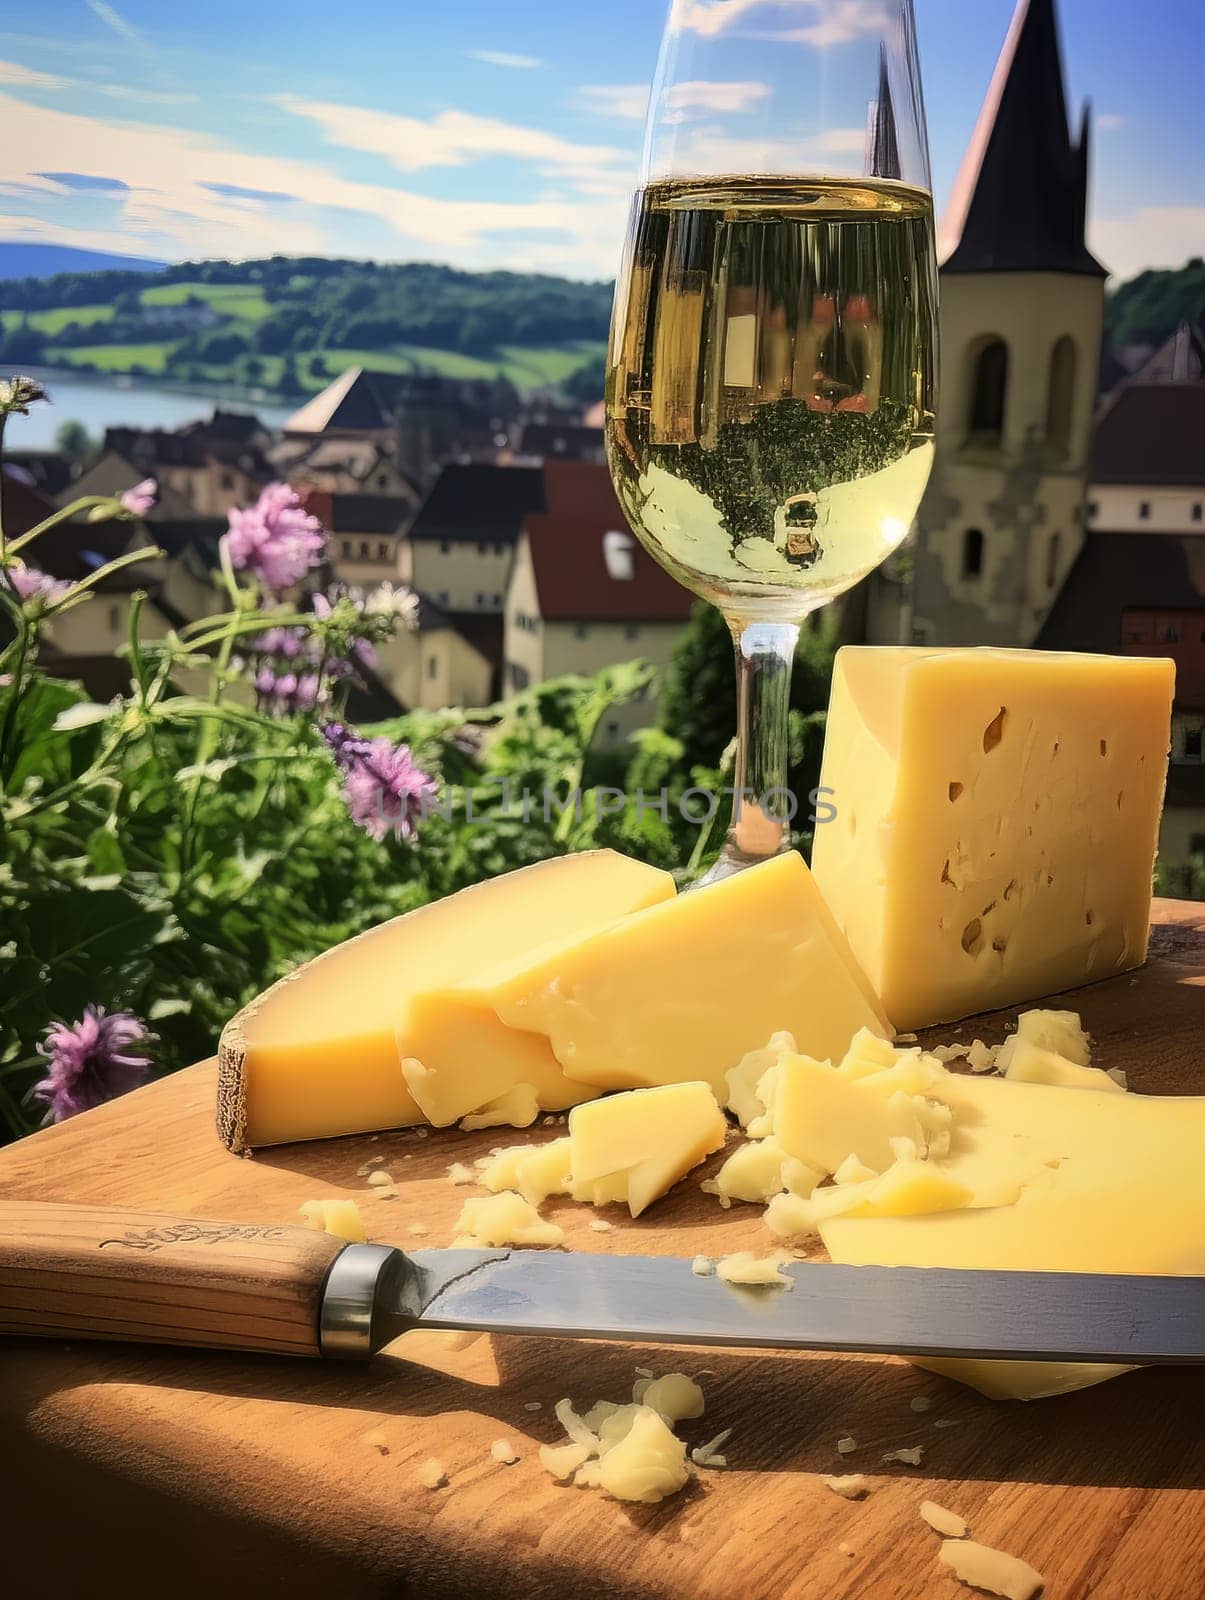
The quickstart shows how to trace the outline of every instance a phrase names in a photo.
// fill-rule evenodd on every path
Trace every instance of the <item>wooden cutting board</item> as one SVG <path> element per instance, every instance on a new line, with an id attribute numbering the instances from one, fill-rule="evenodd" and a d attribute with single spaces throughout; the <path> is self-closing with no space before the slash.
<path id="1" fill-rule="evenodd" d="M 917 1514 L 929 1497 L 965 1516 L 976 1538 L 1022 1556 L 1046 1575 L 1048 1600 L 1199 1600 L 1205 1590 L 1205 1370 L 1147 1370 L 1072 1396 L 1029 1404 L 996 1404 L 899 1361 L 491 1338 L 455 1354 L 435 1335 L 411 1334 L 363 1368 L 118 1346 L 0 1340 L 0 1462 L 6 1464 L 0 1558 L 14 1600 L 101 1595 L 281 1594 L 342 1600 L 389 1596 L 570 1600 L 594 1596 L 697 1600 L 962 1600 L 970 1593 L 937 1564 L 938 1540 Z M 445 1181 L 446 1164 L 484 1154 L 499 1133 L 407 1132 L 281 1148 L 241 1160 L 222 1150 L 213 1132 L 214 1064 L 202 1064 L 0 1152 L 0 1195 L 145 1207 L 254 1222 L 293 1221 L 300 1203 L 315 1196 L 354 1195 L 373 1239 L 410 1247 L 448 1243 L 465 1194 Z M 694 1445 L 729 1427 L 728 1470 L 704 1471 L 684 1494 L 654 1507 L 628 1506 L 552 1481 L 535 1459 L 539 1442 L 560 1438 L 553 1403 L 628 1397 L 636 1365 L 701 1373 L 708 1414 L 683 1430 Z M 1099 1063 L 1124 1067 L 1137 1091 L 1205 1093 L 1205 906 L 1161 902 L 1148 968 L 1065 997 L 1093 1033 Z M 689 1255 L 767 1246 L 757 1207 L 721 1210 L 690 1181 L 634 1224 L 612 1209 L 613 1231 L 590 1230 L 590 1208 L 550 1204 L 573 1249 Z M 821 1475 L 864 1471 L 874 1487 L 860 1504 L 837 1498 Z M 356 1168 L 378 1155 L 398 1182 L 396 1199 L 375 1197 Z M 430 1456 L 442 1461 L 450 1483 L 436 1492 L 419 1486 L 414 1470 Z M 1003 1013 L 935 1036 L 1002 1038 Z M 884 1451 L 922 1444 L 920 1468 L 883 1464 Z M 494 1440 L 509 1439 L 521 1459 L 503 1467 L 489 1453 Z M 848 1433 L 859 1449 L 841 1457 L 834 1445 Z"/>

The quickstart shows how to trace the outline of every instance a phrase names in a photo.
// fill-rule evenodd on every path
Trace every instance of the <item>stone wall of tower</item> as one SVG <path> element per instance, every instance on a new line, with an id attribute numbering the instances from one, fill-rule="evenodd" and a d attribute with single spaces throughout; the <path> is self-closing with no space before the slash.
<path id="1" fill-rule="evenodd" d="M 868 633 L 879 642 L 907 639 L 922 643 L 1027 645 L 1034 639 L 1082 543 L 1088 448 L 1096 389 L 1103 293 L 1101 279 L 1072 273 L 958 273 L 942 279 L 942 349 L 936 461 L 902 582 L 888 571 L 868 599 Z M 985 343 L 1002 341 L 1008 356 L 999 436 L 973 428 L 976 367 Z M 1052 365 L 1059 340 L 1064 342 L 1055 400 L 1051 403 Z"/>

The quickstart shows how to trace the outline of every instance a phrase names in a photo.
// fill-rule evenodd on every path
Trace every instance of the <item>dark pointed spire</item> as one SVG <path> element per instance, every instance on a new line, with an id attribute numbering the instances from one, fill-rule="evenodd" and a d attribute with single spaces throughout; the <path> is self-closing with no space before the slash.
<path id="1" fill-rule="evenodd" d="M 1085 241 L 1089 124 L 1086 106 L 1078 145 L 1070 140 L 1054 0 L 1020 0 L 954 190 L 942 232 L 945 273 L 992 271 L 1048 271 L 1105 277 L 1105 271 L 1088 251 Z"/>
<path id="2" fill-rule="evenodd" d="M 880 44 L 879 57 L 879 74 L 877 92 L 871 115 L 869 166 L 868 176 L 899 180 L 901 176 L 901 170 L 896 123 L 888 73 L 886 49 Z"/>

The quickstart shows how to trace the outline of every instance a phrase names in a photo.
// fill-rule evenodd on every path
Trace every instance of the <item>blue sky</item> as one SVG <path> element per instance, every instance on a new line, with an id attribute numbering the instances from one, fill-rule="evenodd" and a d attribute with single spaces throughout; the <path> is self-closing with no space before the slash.
<path id="1" fill-rule="evenodd" d="M 163 0 L 40 0 L 39 6 L 7 7 L 8 31 L 0 26 L 0 239 L 26 238 L 171 258 L 285 252 L 444 260 L 467 266 L 532 267 L 594 278 L 611 275 L 640 155 L 642 94 L 654 68 L 664 8 L 658 0 L 289 0 L 208 0 L 203 9 Z M 1072 103 L 1090 94 L 1097 116 L 1092 233 L 1097 253 L 1121 276 L 1205 252 L 1205 149 L 1198 101 L 1205 49 L 1199 0 L 1061 0 L 1059 7 Z M 916 0 L 937 204 L 941 209 L 968 139 L 1013 9 L 1013 0 Z M 723 6 L 824 18 L 854 34 L 880 0 L 677 0 L 700 16 Z M 723 52 L 714 51 L 709 79 L 723 78 Z"/>

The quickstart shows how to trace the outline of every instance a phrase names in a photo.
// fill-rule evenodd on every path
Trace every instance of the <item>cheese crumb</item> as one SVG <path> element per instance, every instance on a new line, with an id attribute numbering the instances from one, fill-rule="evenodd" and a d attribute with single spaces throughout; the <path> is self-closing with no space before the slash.
<path id="1" fill-rule="evenodd" d="M 368 1174 L 367 1180 L 369 1185 L 375 1187 L 389 1187 L 393 1185 L 394 1181 L 391 1174 L 384 1170 L 374 1170 Z"/>
<path id="2" fill-rule="evenodd" d="M 851 1153 L 837 1168 L 833 1175 L 834 1182 L 838 1185 L 869 1181 L 879 1176 L 875 1170 L 861 1162 L 857 1156 Z"/>
<path id="3" fill-rule="evenodd" d="M 1128 1091 L 1128 1084 L 1127 1075 L 1124 1069 L 1116 1068 L 1105 1069 L 1107 1076 L 1117 1084 L 1121 1090 Z"/>
<path id="4" fill-rule="evenodd" d="M 856 1553 L 855 1548 L 846 1542 L 842 1542 L 838 1546 L 839 1553 L 852 1558 Z"/>
<path id="5" fill-rule="evenodd" d="M 843 1498 L 854 1500 L 864 1497 L 870 1490 L 870 1481 L 862 1474 L 851 1474 L 842 1476 L 826 1476 L 822 1480 L 826 1487 Z"/>
<path id="6" fill-rule="evenodd" d="M 383 1165 L 386 1157 L 380 1156 L 376 1156 L 371 1158 L 357 1168 L 357 1176 L 364 1177 L 368 1175 L 374 1167 Z"/>
<path id="7" fill-rule="evenodd" d="M 925 1412 L 931 1409 L 933 1402 L 931 1397 L 921 1395 L 912 1397 L 909 1403 L 911 1410 L 918 1413 Z"/>
<path id="8" fill-rule="evenodd" d="M 306 1228 L 325 1232 L 353 1243 L 365 1243 L 367 1238 L 362 1218 L 355 1201 L 342 1199 L 324 1199 L 306 1202 L 299 1209 L 299 1213 Z"/>
<path id="9" fill-rule="evenodd" d="M 363 1442 L 376 1450 L 383 1456 L 390 1454 L 388 1440 L 381 1430 L 376 1430 L 363 1436 Z"/>
<path id="10" fill-rule="evenodd" d="M 945 1539 L 939 1552 L 939 1559 L 963 1583 L 1009 1600 L 1032 1600 L 1040 1591 L 1044 1582 L 1042 1575 L 1022 1560 L 1000 1551 L 966 1539 Z"/>
<path id="11" fill-rule="evenodd" d="M 448 1181 L 453 1185 L 460 1185 L 475 1184 L 478 1180 L 476 1171 L 462 1162 L 454 1162 L 447 1169 Z"/>
<path id="12" fill-rule="evenodd" d="M 794 1286 L 792 1278 L 782 1270 L 783 1264 L 793 1259 L 789 1251 L 777 1250 L 762 1258 L 749 1251 L 737 1252 L 721 1258 L 716 1265 L 716 1275 L 725 1282 L 738 1286 L 769 1287 L 779 1289 L 790 1289 Z"/>
<path id="13" fill-rule="evenodd" d="M 1000 1047 L 989 1047 L 981 1040 L 976 1038 L 972 1042 L 967 1052 L 967 1058 L 972 1072 L 983 1073 L 995 1070 L 997 1063 L 997 1055 Z"/>
<path id="14" fill-rule="evenodd" d="M 881 1459 L 886 1463 L 897 1462 L 917 1466 L 921 1463 L 925 1447 L 919 1446 L 898 1449 L 883 1453 Z"/>
<path id="15" fill-rule="evenodd" d="M 923 1520 L 937 1533 L 949 1538 L 960 1539 L 965 1537 L 969 1527 L 963 1518 L 932 1500 L 926 1500 L 921 1503 L 920 1514 Z"/>
<path id="16" fill-rule="evenodd" d="M 523 1406 L 524 1410 L 530 1412 L 537 1412 L 542 1410 L 542 1402 L 535 1401 L 525 1402 Z"/>
<path id="17" fill-rule="evenodd" d="M 538 1452 L 541 1465 L 555 1478 L 561 1481 L 568 1480 L 589 1458 L 592 1452 L 588 1444 L 570 1442 L 557 1446 L 542 1444 Z"/>
<path id="18" fill-rule="evenodd" d="M 766 1074 L 774 1068 L 784 1053 L 794 1053 L 797 1047 L 794 1038 L 789 1032 L 781 1031 L 772 1035 L 766 1046 L 746 1054 L 738 1064 L 726 1073 L 727 1093 L 725 1105 L 736 1117 L 741 1126 L 748 1131 L 750 1124 L 766 1117 L 769 1107 L 769 1097 L 762 1088 Z"/>
<path id="19" fill-rule="evenodd" d="M 935 1429 L 943 1429 L 959 1425 L 958 1419 L 941 1419 L 934 1421 L 933 1425 Z"/>
<path id="20" fill-rule="evenodd" d="M 500 1438 L 492 1442 L 490 1449 L 490 1455 L 495 1462 L 505 1465 L 513 1464 L 519 1460 L 518 1454 L 514 1449 L 510 1441 L 504 1438 Z"/>
<path id="21" fill-rule="evenodd" d="M 589 1230 L 597 1232 L 605 1232 L 612 1231 L 614 1226 L 611 1222 L 601 1218 L 591 1219 L 588 1224 Z"/>
<path id="22" fill-rule="evenodd" d="M 458 1232 L 453 1248 L 496 1247 L 507 1245 L 550 1245 L 563 1243 L 564 1231 L 555 1224 L 542 1219 L 534 1207 L 517 1192 L 503 1191 L 495 1195 L 467 1200 L 456 1224 Z"/>
<path id="23" fill-rule="evenodd" d="M 505 1093 L 482 1107 L 476 1112 L 461 1118 L 460 1126 L 463 1131 L 472 1131 L 506 1125 L 523 1128 L 529 1126 L 535 1121 L 539 1110 L 537 1089 L 532 1085 L 519 1083 L 515 1085 Z"/>
<path id="24" fill-rule="evenodd" d="M 445 1470 L 441 1462 L 434 1458 L 429 1458 L 419 1465 L 415 1472 L 415 1476 L 419 1483 L 430 1490 L 435 1490 L 445 1486 L 448 1480 Z"/>
<path id="25" fill-rule="evenodd" d="M 837 1440 L 836 1447 L 837 1452 L 844 1455 L 851 1453 L 857 1449 L 856 1440 L 851 1436 L 846 1435 Z"/>
<path id="26" fill-rule="evenodd" d="M 715 1275 L 715 1264 L 710 1257 L 701 1254 L 695 1256 L 691 1263 L 691 1270 L 694 1275 L 702 1277 Z"/>
<path id="27" fill-rule="evenodd" d="M 706 1443 L 691 1450 L 691 1460 L 697 1466 L 705 1468 L 725 1468 L 728 1464 L 726 1456 L 720 1453 L 721 1448 L 731 1436 L 733 1430 L 730 1428 L 725 1430 Z"/>
<path id="28" fill-rule="evenodd" d="M 420 1236 L 427 1235 L 429 1230 L 426 1225 L 419 1223 L 414 1223 L 409 1225 L 407 1230 L 410 1235 L 415 1236 Z"/>

